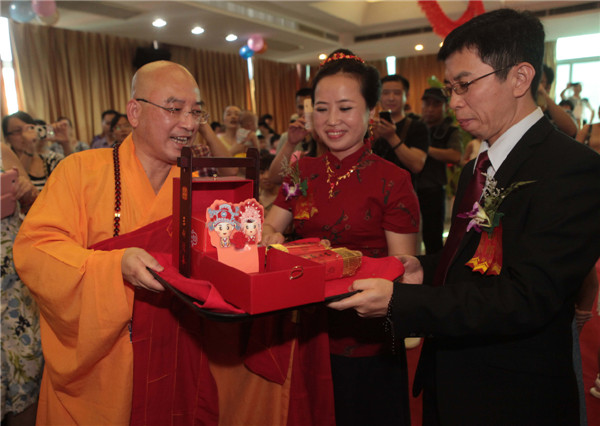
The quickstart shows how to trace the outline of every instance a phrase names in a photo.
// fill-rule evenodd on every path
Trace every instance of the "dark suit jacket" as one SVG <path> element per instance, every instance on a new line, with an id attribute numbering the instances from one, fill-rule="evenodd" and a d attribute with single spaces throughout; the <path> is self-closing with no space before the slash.
<path id="1" fill-rule="evenodd" d="M 481 235 L 472 230 L 466 234 L 450 267 L 443 287 L 398 284 L 394 289 L 392 312 L 395 333 L 401 336 L 421 335 L 431 336 L 421 357 L 431 357 L 424 367 L 430 373 L 437 403 L 426 410 L 437 410 L 442 424 L 471 425 L 579 425 L 577 390 L 572 365 L 572 326 L 575 296 L 584 278 L 600 255 L 600 156 L 556 130 L 545 117 L 532 126 L 510 153 L 495 175 L 499 187 L 505 188 L 514 182 L 535 180 L 509 195 L 501 205 L 503 233 L 503 262 L 500 276 L 484 276 L 465 266 L 476 250 Z M 465 167 L 459 183 L 455 206 L 459 204 L 473 170 L 472 162 Z M 425 273 L 425 284 L 430 284 L 438 257 L 420 257 Z"/>

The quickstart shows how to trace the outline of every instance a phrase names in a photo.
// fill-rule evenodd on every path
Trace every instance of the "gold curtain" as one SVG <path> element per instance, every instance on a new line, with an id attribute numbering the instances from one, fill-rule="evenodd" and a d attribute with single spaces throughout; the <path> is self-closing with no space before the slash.
<path id="1" fill-rule="evenodd" d="M 13 52 L 13 62 L 16 66 L 16 78 L 22 90 L 23 96 L 22 109 L 36 118 L 51 122 L 60 116 L 67 116 L 72 120 L 78 139 L 90 142 L 92 135 L 101 131 L 101 112 L 107 109 L 114 109 L 124 112 L 129 98 L 130 84 L 133 73 L 131 61 L 136 48 L 145 43 L 139 41 L 98 34 L 65 30 L 38 25 L 14 23 L 11 19 L 9 26 L 14 47 Z"/>
<path id="2" fill-rule="evenodd" d="M 254 58 L 254 69 L 255 89 L 258 117 L 269 112 L 274 118 L 274 129 L 278 134 L 287 131 L 290 116 L 295 112 L 295 96 L 299 83 L 298 73 L 296 65 L 272 62 L 258 58 Z"/>
<path id="3" fill-rule="evenodd" d="M 366 62 L 377 69 L 379 73 L 382 78 L 386 76 L 387 76 L 387 64 L 385 60 L 375 60 L 371 61 Z"/>
<path id="4" fill-rule="evenodd" d="M 397 73 L 403 76 L 409 80 L 410 86 L 409 92 L 407 96 L 407 103 L 411 105 L 414 112 L 420 115 L 421 111 L 421 98 L 425 89 L 430 87 L 428 81 L 431 76 L 436 76 L 442 83 L 444 80 L 444 72 L 445 70 L 443 62 L 437 61 L 437 55 L 428 55 L 400 58 L 397 59 L 396 67 Z"/>
<path id="5" fill-rule="evenodd" d="M 191 72 L 198 82 L 202 100 L 206 103 L 206 108 L 211 115 L 211 121 L 217 121 L 222 122 L 222 116 L 225 108 L 230 105 L 235 105 L 243 109 L 251 109 L 251 103 L 247 62 L 238 55 L 207 51 L 177 46 L 169 46 L 168 50 L 172 53 L 171 60 L 184 66 Z"/>
<path id="6" fill-rule="evenodd" d="M 21 24 L 8 20 L 13 46 L 13 65 L 15 70 L 17 89 L 22 109 L 37 117 L 52 122 L 59 116 L 66 116 L 72 119 L 78 139 L 89 142 L 93 135 L 101 131 L 101 112 L 111 108 L 124 112 L 129 96 L 131 79 L 134 73 L 132 59 L 137 48 L 147 46 L 148 42 L 114 36 L 66 30 L 31 24 Z M 236 105 L 244 109 L 252 108 L 246 61 L 237 55 L 176 46 L 168 46 L 173 61 L 186 66 L 198 81 L 202 97 L 213 120 L 222 121 L 222 112 L 227 105 Z M 289 117 L 294 111 L 294 93 L 300 86 L 311 86 L 302 82 L 304 66 L 277 63 L 254 57 L 254 68 L 257 114 L 272 113 L 278 132 L 285 131 Z M 432 74 L 443 80 L 444 66 L 432 55 L 397 59 L 397 72 L 405 76 L 411 83 L 408 100 L 415 112 L 420 113 L 421 107 L 420 98 Z M 383 76 L 387 74 L 384 59 L 370 62 Z M 319 68 L 310 67 L 310 81 Z"/>

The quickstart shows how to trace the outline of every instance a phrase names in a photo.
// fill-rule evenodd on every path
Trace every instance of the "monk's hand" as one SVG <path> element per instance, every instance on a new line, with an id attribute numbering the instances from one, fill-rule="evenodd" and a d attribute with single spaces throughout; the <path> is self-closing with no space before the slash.
<path id="1" fill-rule="evenodd" d="M 143 249 L 134 247 L 126 249 L 123 255 L 121 262 L 122 274 L 125 280 L 129 282 L 132 286 L 143 288 L 155 292 L 164 290 L 164 288 L 153 276 L 147 269 L 147 267 L 159 273 L 164 269 L 156 259 Z"/>
<path id="2" fill-rule="evenodd" d="M 368 278 L 354 281 L 352 285 L 349 287 L 349 291 L 359 291 L 359 293 L 339 301 L 329 303 L 328 307 L 338 310 L 343 310 L 351 308 L 355 309 L 359 316 L 369 318 L 386 316 L 389 302 L 393 292 L 393 283 L 388 280 L 380 278 Z"/>
<path id="3" fill-rule="evenodd" d="M 405 255 L 400 256 L 396 257 L 402 262 L 405 269 L 405 272 L 400 281 L 406 284 L 422 284 L 423 282 L 424 275 L 422 266 L 417 258 L 413 256 Z"/>

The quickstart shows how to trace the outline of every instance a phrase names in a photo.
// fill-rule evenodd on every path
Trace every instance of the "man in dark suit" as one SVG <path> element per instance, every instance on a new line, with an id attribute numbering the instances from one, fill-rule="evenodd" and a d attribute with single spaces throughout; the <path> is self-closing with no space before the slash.
<path id="1" fill-rule="evenodd" d="M 357 280 L 352 287 L 363 292 L 329 306 L 338 309 L 355 308 L 362 317 L 387 316 L 394 337 L 427 336 L 416 380 L 424 387 L 424 424 L 454 425 L 579 425 L 578 397 L 572 358 L 572 327 L 575 298 L 583 280 L 600 255 L 600 156 L 555 129 L 536 106 L 535 97 L 541 72 L 545 33 L 539 20 L 528 13 L 503 9 L 480 15 L 451 32 L 437 56 L 446 63 L 446 90 L 451 93 L 451 105 L 462 128 L 484 141 L 476 162 L 467 163 L 460 179 L 449 238 L 440 256 L 400 257 L 407 271 L 399 284 L 380 279 Z M 498 222 L 487 224 L 467 214 L 475 200 L 492 212 L 490 200 L 499 199 L 494 187 L 505 195 L 497 209 Z M 473 197 L 478 178 L 484 178 L 487 189 Z"/>

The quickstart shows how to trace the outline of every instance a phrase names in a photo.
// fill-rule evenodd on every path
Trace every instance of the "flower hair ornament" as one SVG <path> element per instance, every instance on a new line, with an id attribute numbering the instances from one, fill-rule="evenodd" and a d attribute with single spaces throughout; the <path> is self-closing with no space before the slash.
<path id="1" fill-rule="evenodd" d="M 234 209 L 230 204 L 226 203 L 221 205 L 216 209 L 211 209 L 209 208 L 207 212 L 209 216 L 210 221 L 208 225 L 210 230 L 214 230 L 214 228 L 217 224 L 225 222 L 233 226 L 237 230 L 241 229 L 239 223 L 236 219 L 239 214 L 239 206 L 235 206 Z"/>
<path id="2" fill-rule="evenodd" d="M 330 62 L 345 59 L 355 60 L 361 63 L 365 63 L 365 61 L 361 58 L 357 56 L 353 55 L 349 55 L 341 52 L 338 52 L 333 54 L 322 62 L 319 67 L 322 67 L 326 64 Z"/>
<path id="3" fill-rule="evenodd" d="M 239 222 L 242 226 L 248 222 L 257 223 L 259 229 L 263 227 L 261 226 L 263 219 L 263 209 L 261 205 L 253 199 L 252 199 L 245 202 L 243 206 L 244 208 L 243 212 L 239 215 Z"/>

